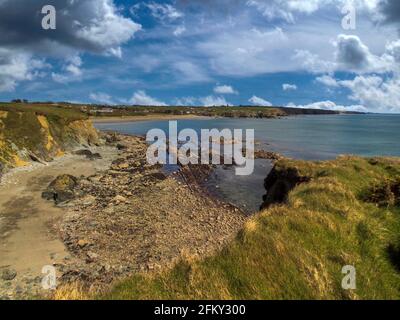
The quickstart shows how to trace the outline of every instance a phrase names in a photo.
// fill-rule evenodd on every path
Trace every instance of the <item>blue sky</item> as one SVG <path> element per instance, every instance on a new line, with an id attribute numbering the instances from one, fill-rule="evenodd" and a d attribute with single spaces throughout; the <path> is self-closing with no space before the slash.
<path id="1" fill-rule="evenodd" d="M 0 100 L 7 101 L 16 98 L 45 101 L 49 100 L 109 104 L 204 105 L 269 105 L 381 112 L 400 112 L 400 80 L 399 76 L 400 46 L 399 34 L 400 10 L 399 1 L 391 0 L 222 0 L 216 1 L 202 0 L 141 1 L 119 0 L 62 0 L 52 1 L 0 0 Z M 52 4 L 57 9 L 57 30 L 43 30 L 41 26 L 41 7 L 46 4 Z M 355 30 L 344 30 L 341 20 L 347 15 L 350 2 L 356 10 Z"/>

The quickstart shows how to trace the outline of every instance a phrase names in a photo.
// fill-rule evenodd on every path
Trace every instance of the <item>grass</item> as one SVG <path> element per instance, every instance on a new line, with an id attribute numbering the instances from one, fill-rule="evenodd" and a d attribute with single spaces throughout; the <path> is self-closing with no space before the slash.
<path id="1" fill-rule="evenodd" d="M 79 129 L 69 127 L 79 121 L 87 120 L 88 116 L 79 109 L 73 107 L 44 104 L 30 104 L 0 103 L 0 162 L 7 165 L 12 166 L 25 165 L 29 159 L 25 151 L 33 153 L 37 156 L 45 160 L 49 160 L 55 155 L 64 149 L 67 144 L 74 141 L 80 133 Z"/>
<path id="2" fill-rule="evenodd" d="M 79 108 L 74 107 L 65 105 L 61 105 L 43 104 L 37 103 L 33 104 L 15 103 L 0 103 L 0 111 L 6 111 L 16 113 L 22 113 L 31 116 L 34 114 L 37 115 L 43 115 L 47 117 L 68 123 L 73 121 L 80 120 L 88 119 L 88 117 L 85 113 L 81 112 Z"/>
<path id="3" fill-rule="evenodd" d="M 201 116 L 222 117 L 247 118 L 272 118 L 291 115 L 310 114 L 336 114 L 339 112 L 322 110 L 300 109 L 293 108 L 271 107 L 230 106 L 212 107 L 175 107 L 171 106 L 165 107 L 140 106 L 122 107 L 114 108 L 112 113 L 107 113 L 95 112 L 95 110 L 102 110 L 94 106 L 87 106 L 88 110 L 91 110 L 91 114 L 98 116 L 115 116 L 113 117 L 129 116 L 162 115 L 186 115 L 188 114 Z"/>
<path id="4" fill-rule="evenodd" d="M 301 175 L 310 177 L 310 182 L 299 185 L 291 191 L 285 204 L 274 205 L 250 219 L 233 242 L 220 252 L 211 257 L 200 260 L 183 259 L 172 269 L 156 275 L 139 274 L 118 283 L 108 292 L 99 298 L 104 299 L 400 299 L 399 249 L 400 245 L 400 210 L 398 206 L 385 205 L 366 199 L 365 195 L 380 189 L 376 187 L 389 181 L 396 181 L 400 175 L 400 160 L 386 158 L 366 159 L 355 157 L 341 157 L 334 161 L 320 162 L 308 162 L 285 160 L 280 161 L 275 169 L 282 174 L 290 168 L 296 168 Z M 341 272 L 344 265 L 354 265 L 357 272 L 357 290 L 342 290 L 341 283 L 344 276 Z"/>

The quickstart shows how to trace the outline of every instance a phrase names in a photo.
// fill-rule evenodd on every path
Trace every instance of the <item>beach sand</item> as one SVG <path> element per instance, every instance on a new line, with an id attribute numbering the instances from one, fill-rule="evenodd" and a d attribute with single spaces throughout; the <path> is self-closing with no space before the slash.
<path id="1" fill-rule="evenodd" d="M 144 121 L 173 120 L 196 119 L 210 119 L 210 117 L 201 116 L 193 115 L 175 115 L 155 114 L 150 115 L 142 116 L 111 117 L 113 116 L 97 117 L 91 117 L 90 119 L 95 123 L 116 123 L 131 122 Z"/>

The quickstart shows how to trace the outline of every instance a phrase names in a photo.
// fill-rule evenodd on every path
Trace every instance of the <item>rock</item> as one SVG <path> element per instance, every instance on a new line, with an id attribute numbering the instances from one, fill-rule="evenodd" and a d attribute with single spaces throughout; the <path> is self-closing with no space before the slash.
<path id="1" fill-rule="evenodd" d="M 81 203 L 86 206 L 94 204 L 96 200 L 96 197 L 92 196 L 93 195 L 89 195 L 81 199 Z"/>
<path id="2" fill-rule="evenodd" d="M 113 198 L 113 202 L 118 203 L 122 203 L 127 202 L 127 199 L 124 197 L 120 195 L 118 195 Z"/>
<path id="3" fill-rule="evenodd" d="M 98 153 L 91 153 L 93 152 L 87 149 L 81 149 L 83 150 L 79 150 L 74 152 L 72 152 L 76 155 L 86 156 L 86 158 L 91 160 L 102 159 L 102 156 Z"/>
<path id="4" fill-rule="evenodd" d="M 92 155 L 92 152 L 90 150 L 86 149 L 81 149 L 83 150 L 80 150 L 73 152 L 75 155 L 87 156 L 87 157 Z"/>
<path id="5" fill-rule="evenodd" d="M 74 190 L 76 189 L 78 183 L 76 178 L 70 175 L 60 175 L 52 182 L 50 184 L 47 188 L 42 194 L 42 197 L 47 200 L 54 200 L 56 204 L 64 202 L 69 201 L 75 198 Z"/>
<path id="6" fill-rule="evenodd" d="M 117 147 L 118 150 L 126 150 L 128 147 L 126 145 L 118 143 L 116 147 Z"/>
<path id="7" fill-rule="evenodd" d="M 82 248 L 87 246 L 91 243 L 87 240 L 85 239 L 80 239 L 77 244 L 78 244 L 78 246 Z"/>
<path id="8" fill-rule="evenodd" d="M 87 256 L 91 261 L 95 260 L 99 257 L 98 254 L 97 254 L 93 252 L 89 251 L 88 253 L 87 251 Z"/>
<path id="9" fill-rule="evenodd" d="M 15 270 L 11 269 L 7 269 L 3 270 L 1 278 L 5 281 L 9 281 L 13 280 L 17 276 L 17 272 Z"/>
<path id="10" fill-rule="evenodd" d="M 102 156 L 98 153 L 91 153 L 91 155 L 88 155 L 85 157 L 91 160 L 102 159 Z"/>

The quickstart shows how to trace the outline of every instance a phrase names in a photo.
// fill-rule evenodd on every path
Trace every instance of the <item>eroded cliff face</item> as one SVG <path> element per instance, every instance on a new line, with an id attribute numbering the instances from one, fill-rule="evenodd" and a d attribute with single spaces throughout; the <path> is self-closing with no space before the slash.
<path id="1" fill-rule="evenodd" d="M 89 145 L 98 144 L 99 138 L 97 133 L 90 120 L 86 119 L 75 120 L 49 115 L 36 114 L 35 112 L 20 112 L 0 111 L 0 176 L 2 169 L 25 166 L 34 161 L 50 161 L 56 157 L 63 155 L 65 151 L 67 151 L 82 145 Z"/>
<path id="2" fill-rule="evenodd" d="M 267 192 L 263 198 L 264 202 L 260 209 L 266 209 L 273 204 L 285 202 L 288 196 L 289 192 L 295 188 L 299 184 L 311 181 L 311 177 L 308 176 L 302 173 L 295 167 L 290 167 L 282 164 L 278 162 L 271 171 L 265 180 L 264 185 Z"/>

